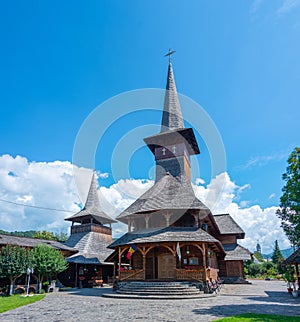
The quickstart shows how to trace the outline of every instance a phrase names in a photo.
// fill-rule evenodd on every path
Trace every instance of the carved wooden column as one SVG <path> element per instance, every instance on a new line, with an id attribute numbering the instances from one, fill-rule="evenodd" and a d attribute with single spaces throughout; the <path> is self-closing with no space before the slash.
<path id="1" fill-rule="evenodd" d="M 193 212 L 192 216 L 193 215 L 195 221 L 193 226 L 195 227 L 199 227 L 199 215 L 198 214 L 194 214 Z"/>
<path id="2" fill-rule="evenodd" d="M 143 246 L 141 251 L 143 258 L 143 278 L 145 281 L 146 277 L 146 254 L 147 256 L 146 248 L 147 247 Z"/>
<path id="3" fill-rule="evenodd" d="M 149 228 L 149 222 L 150 216 L 151 215 L 147 214 L 144 216 L 145 220 L 146 228 L 145 226 L 146 229 Z"/>
<path id="4" fill-rule="evenodd" d="M 162 215 L 165 217 L 166 223 L 166 227 L 169 227 L 170 225 L 170 219 L 172 214 L 168 212 L 167 212 Z"/>
<path id="5" fill-rule="evenodd" d="M 128 218 L 128 232 L 131 232 L 132 224 L 132 219 L 130 218 Z"/>
<path id="6" fill-rule="evenodd" d="M 121 261 L 121 256 L 122 252 L 121 254 L 121 249 L 119 246 L 118 251 L 118 262 L 119 260 L 118 267 L 118 272 L 119 278 L 120 280 L 120 275 Z"/>

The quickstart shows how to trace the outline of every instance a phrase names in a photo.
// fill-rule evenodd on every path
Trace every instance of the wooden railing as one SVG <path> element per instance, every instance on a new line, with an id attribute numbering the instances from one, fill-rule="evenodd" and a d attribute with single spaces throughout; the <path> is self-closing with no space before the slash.
<path id="1" fill-rule="evenodd" d="M 144 270 L 142 269 L 136 270 L 127 270 L 119 271 L 119 279 L 120 281 L 131 280 L 143 280 L 144 278 Z"/>
<path id="2" fill-rule="evenodd" d="M 71 227 L 71 234 L 87 232 L 96 232 L 108 235 L 110 235 L 112 234 L 112 230 L 110 227 L 102 226 L 98 224 L 93 223 L 89 223 L 87 224 L 75 225 Z"/>
<path id="3" fill-rule="evenodd" d="M 176 270 L 176 279 L 179 280 L 191 280 L 204 281 L 206 280 L 205 269 L 195 270 L 177 269 Z"/>

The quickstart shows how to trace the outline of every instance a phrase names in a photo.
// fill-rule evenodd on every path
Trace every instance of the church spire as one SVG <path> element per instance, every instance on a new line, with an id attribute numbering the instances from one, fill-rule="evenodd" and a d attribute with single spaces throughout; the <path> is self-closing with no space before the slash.
<path id="1" fill-rule="evenodd" d="M 84 209 L 89 210 L 89 209 L 100 208 L 99 197 L 98 199 L 97 189 L 97 185 L 96 174 L 94 170 L 93 172 L 91 182 Z"/>
<path id="2" fill-rule="evenodd" d="M 167 81 L 166 88 L 164 103 L 164 108 L 162 118 L 161 133 L 174 130 L 183 129 L 184 125 L 180 104 L 178 98 L 175 81 L 173 71 L 171 60 L 171 55 L 175 52 L 170 50 L 169 49 L 169 53 L 164 56 L 169 56 L 169 61 Z"/>
<path id="3" fill-rule="evenodd" d="M 180 105 L 178 98 L 170 56 L 175 52 L 170 50 L 166 56 L 169 56 L 168 76 L 167 81 L 164 104 L 162 119 L 161 129 L 160 133 L 143 139 L 155 156 L 156 166 L 156 182 L 157 182 L 168 173 L 174 177 L 185 177 L 190 181 L 190 155 L 200 154 L 200 151 L 192 128 L 185 128 Z"/>
<path id="4" fill-rule="evenodd" d="M 90 186 L 87 197 L 86 202 L 82 210 L 72 216 L 65 219 L 66 220 L 83 224 L 89 222 L 93 219 L 97 223 L 104 224 L 117 222 L 110 217 L 101 209 L 97 191 L 98 182 L 97 181 L 96 173 L 97 172 L 93 171 Z"/>

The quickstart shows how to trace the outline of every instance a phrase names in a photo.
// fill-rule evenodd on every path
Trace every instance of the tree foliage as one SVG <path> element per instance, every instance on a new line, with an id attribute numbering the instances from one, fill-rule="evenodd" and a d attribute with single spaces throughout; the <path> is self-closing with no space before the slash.
<path id="1" fill-rule="evenodd" d="M 37 232 L 33 230 L 27 231 L 18 231 L 10 232 L 3 230 L 0 229 L 0 234 L 10 235 L 14 236 L 27 237 L 33 238 L 33 237 L 36 233 Z"/>
<path id="2" fill-rule="evenodd" d="M 41 244 L 33 248 L 32 252 L 33 258 L 33 264 L 34 270 L 38 277 L 40 284 L 44 276 L 45 277 L 50 277 L 55 275 L 67 269 L 67 263 L 64 258 L 62 254 L 58 251 L 49 246 L 44 244 Z"/>
<path id="3" fill-rule="evenodd" d="M 12 294 L 13 288 L 13 284 L 14 280 L 17 276 L 26 272 L 27 268 L 31 263 L 30 251 L 26 249 L 22 248 L 18 246 L 7 245 L 1 249 L 0 258 L 0 277 L 6 277 L 10 279 L 11 286 L 10 287 L 10 294 Z"/>
<path id="4" fill-rule="evenodd" d="M 14 236 L 25 237 L 42 239 L 49 240 L 56 240 L 60 242 L 63 242 L 67 240 L 68 238 L 68 234 L 64 232 L 59 232 L 55 233 L 47 231 L 36 231 L 32 230 L 28 231 L 18 231 L 10 232 L 3 230 L 0 229 L 0 234 L 10 235 Z"/>
<path id="5" fill-rule="evenodd" d="M 280 199 L 280 207 L 276 212 L 278 216 L 281 220 L 281 226 L 285 232 L 292 244 L 299 247 L 300 245 L 300 148 L 296 147 L 292 152 L 288 159 L 288 165 L 286 171 L 282 177 L 285 182 L 285 185 L 282 190 L 283 193 Z"/>
<path id="6" fill-rule="evenodd" d="M 272 259 L 273 263 L 277 265 L 281 263 L 284 259 L 284 258 L 279 248 L 278 242 L 276 239 L 275 244 L 274 251 L 272 257 Z"/>
<path id="7" fill-rule="evenodd" d="M 55 236 L 53 232 L 49 232 L 49 231 L 44 230 L 42 231 L 37 231 L 33 237 L 39 239 L 52 240 L 56 240 Z"/>
<path id="8" fill-rule="evenodd" d="M 257 263 L 252 262 L 249 266 L 248 268 L 248 272 L 250 276 L 256 277 L 261 274 L 261 265 Z"/>
<path id="9" fill-rule="evenodd" d="M 60 242 L 63 242 L 67 240 L 68 238 L 68 234 L 63 232 L 57 233 L 55 233 L 43 230 L 44 231 L 37 231 L 34 235 L 33 237 L 35 238 L 49 240 L 56 240 Z"/>
<path id="10" fill-rule="evenodd" d="M 10 279 L 10 296 L 13 291 L 13 284 L 16 277 L 27 272 L 27 268 L 33 268 L 38 277 L 40 286 L 40 288 L 44 277 L 52 277 L 68 268 L 62 253 L 46 244 L 41 244 L 30 250 L 17 246 L 8 245 L 2 248 L 0 254 L 0 277 L 6 277 Z"/>
<path id="11" fill-rule="evenodd" d="M 260 252 L 256 251 L 253 253 L 253 255 L 259 262 L 263 262 L 264 261 L 263 258 L 262 254 Z"/>

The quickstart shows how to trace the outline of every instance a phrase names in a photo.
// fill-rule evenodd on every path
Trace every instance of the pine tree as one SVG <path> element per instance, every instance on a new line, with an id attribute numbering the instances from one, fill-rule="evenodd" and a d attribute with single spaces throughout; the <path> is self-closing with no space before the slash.
<path id="1" fill-rule="evenodd" d="M 284 258 L 280 250 L 278 245 L 278 241 L 276 239 L 275 244 L 275 246 L 274 251 L 272 256 L 272 260 L 274 264 L 278 265 Z"/>

